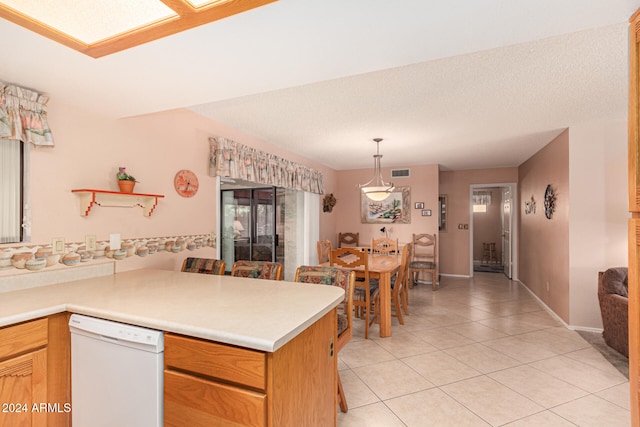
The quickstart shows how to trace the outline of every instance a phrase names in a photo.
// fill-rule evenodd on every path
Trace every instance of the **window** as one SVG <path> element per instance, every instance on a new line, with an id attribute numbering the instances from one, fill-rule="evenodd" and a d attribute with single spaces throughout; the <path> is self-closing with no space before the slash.
<path id="1" fill-rule="evenodd" d="M 2 215 L 0 215 L 0 243 L 14 243 L 26 241 L 27 237 L 23 225 L 23 218 L 25 215 L 25 170 L 26 163 L 25 148 L 25 144 L 17 140 L 0 140 L 0 205 L 2 208 Z"/>

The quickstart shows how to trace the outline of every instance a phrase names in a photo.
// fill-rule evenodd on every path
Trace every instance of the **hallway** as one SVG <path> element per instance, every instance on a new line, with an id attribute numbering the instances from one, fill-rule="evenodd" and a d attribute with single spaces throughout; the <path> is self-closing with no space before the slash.
<path id="1" fill-rule="evenodd" d="M 405 317 L 405 325 L 401 326 L 393 318 L 393 337 L 380 339 L 378 327 L 374 325 L 367 340 L 363 339 L 363 321 L 354 318 L 354 338 L 340 353 L 338 366 L 349 406 L 348 414 L 338 413 L 338 426 L 388 427 L 401 426 L 625 426 L 629 426 L 629 381 L 576 332 L 567 329 L 545 311 L 531 294 L 521 285 L 495 273 L 476 273 L 473 279 L 443 277 L 439 291 L 432 292 L 430 286 L 420 285 L 412 289 L 410 295 L 410 315 Z"/>

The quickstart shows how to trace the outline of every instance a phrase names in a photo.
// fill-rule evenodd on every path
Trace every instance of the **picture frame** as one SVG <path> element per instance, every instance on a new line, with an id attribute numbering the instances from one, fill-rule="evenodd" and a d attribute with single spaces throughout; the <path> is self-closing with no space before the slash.
<path id="1" fill-rule="evenodd" d="M 361 223 L 366 224 L 380 224 L 378 223 L 389 224 L 393 223 L 400 224 L 407 224 L 411 223 L 410 196 L 410 187 L 397 187 L 392 192 L 388 198 L 383 201 L 378 202 L 370 199 L 361 192 Z"/>
<path id="2" fill-rule="evenodd" d="M 432 210 L 430 209 L 425 209 L 427 210 L 422 210 L 422 216 L 432 216 Z"/>
<path id="3" fill-rule="evenodd" d="M 424 209 L 424 203 L 422 202 L 415 202 L 414 208 L 417 209 Z"/>

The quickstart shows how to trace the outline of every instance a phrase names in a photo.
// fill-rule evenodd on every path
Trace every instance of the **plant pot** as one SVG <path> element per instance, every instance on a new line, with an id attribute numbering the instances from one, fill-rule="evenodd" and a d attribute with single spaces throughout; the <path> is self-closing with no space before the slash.
<path id="1" fill-rule="evenodd" d="M 120 192 L 125 193 L 132 193 L 135 185 L 135 181 L 123 180 L 119 180 L 118 183 L 120 188 Z"/>

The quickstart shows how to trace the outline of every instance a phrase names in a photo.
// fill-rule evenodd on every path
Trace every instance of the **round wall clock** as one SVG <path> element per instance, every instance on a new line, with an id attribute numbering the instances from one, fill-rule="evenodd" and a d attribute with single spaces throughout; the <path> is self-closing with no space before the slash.
<path id="1" fill-rule="evenodd" d="M 174 185 L 176 192 L 180 195 L 184 197 L 192 197 L 197 193 L 199 185 L 197 177 L 193 171 L 187 170 L 180 170 L 175 176 L 174 181 Z"/>
<path id="2" fill-rule="evenodd" d="M 548 185 L 545 192 L 544 198 L 545 216 L 549 219 L 551 219 L 555 210 L 556 196 L 551 186 L 552 185 Z"/>

